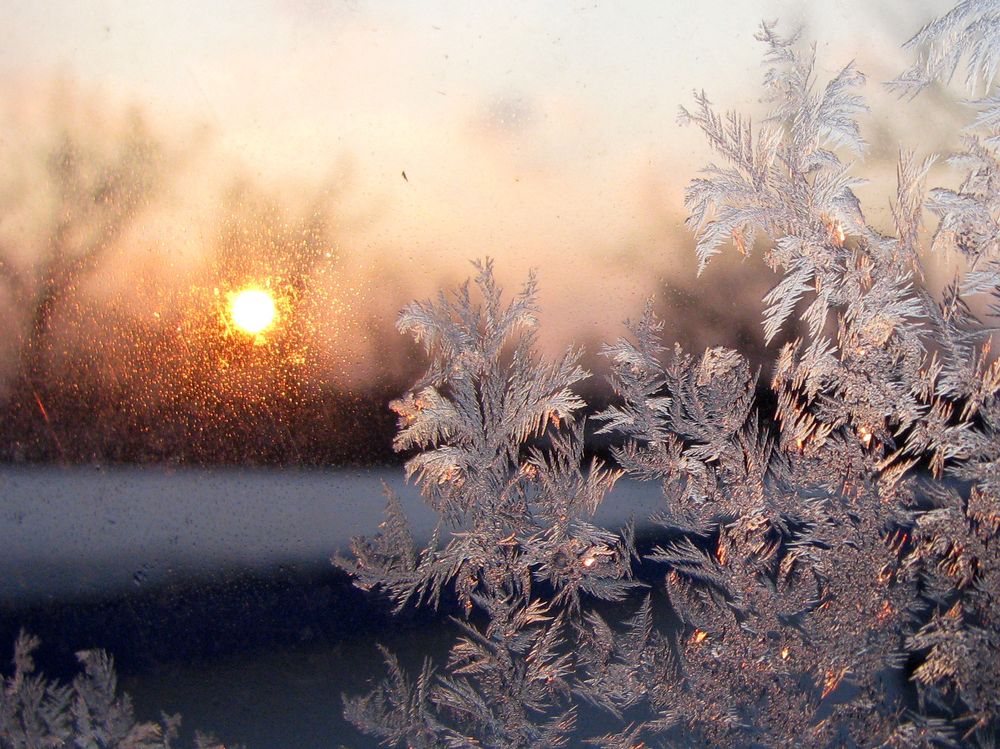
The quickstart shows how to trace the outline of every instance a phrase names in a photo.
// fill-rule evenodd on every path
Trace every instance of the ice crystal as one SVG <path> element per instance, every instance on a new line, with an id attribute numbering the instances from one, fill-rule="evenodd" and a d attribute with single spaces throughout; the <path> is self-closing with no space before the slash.
<path id="1" fill-rule="evenodd" d="M 619 601 L 636 585 L 630 578 L 631 534 L 614 534 L 588 521 L 620 474 L 595 461 L 583 468 L 582 421 L 574 417 L 584 403 L 570 388 L 586 376 L 572 350 L 557 362 L 542 362 L 535 352 L 535 283 L 532 277 L 506 307 L 489 262 L 478 266 L 476 284 L 483 302 L 477 306 L 467 283 L 450 298 L 410 305 L 400 316 L 399 327 L 423 343 L 431 359 L 427 375 L 405 396 L 390 405 L 399 416 L 398 450 L 417 449 L 405 468 L 442 519 L 427 548 L 416 551 L 397 500 L 390 496 L 383 532 L 373 539 L 354 540 L 355 564 L 342 560 L 363 585 L 380 586 L 401 606 L 411 599 L 438 604 L 442 591 L 450 584 L 468 613 L 477 596 L 531 599 L 533 582 L 544 582 L 555 592 L 557 602 L 578 607 L 581 594 Z M 537 438 L 546 436 L 549 446 L 543 449 Z"/>
<path id="2" fill-rule="evenodd" d="M 759 375 L 737 351 L 713 347 L 698 355 L 667 346 L 651 303 L 622 339 L 604 348 L 616 400 L 594 417 L 621 472 L 662 489 L 661 541 L 640 556 L 644 569 L 663 573 L 628 621 L 609 620 L 594 608 L 595 600 L 636 600 L 631 531 L 614 534 L 587 521 L 619 474 L 598 464 L 583 470 L 581 401 L 569 388 L 582 377 L 572 353 L 556 364 L 540 365 L 533 356 L 534 282 L 505 309 L 487 263 L 477 279 L 485 307 L 475 307 L 468 290 L 405 310 L 400 325 L 423 342 L 432 362 L 427 376 L 393 408 L 401 415 L 398 449 L 418 449 L 406 467 L 443 521 L 429 548 L 416 551 L 394 501 L 381 536 L 356 542 L 358 583 L 384 589 L 400 603 L 416 598 L 439 602 L 446 589 L 487 618 L 484 628 L 468 623 L 442 673 L 424 672 L 415 688 L 390 658 L 390 682 L 349 703 L 348 714 L 362 729 L 403 746 L 568 745 L 575 709 L 601 709 L 619 728 L 585 741 L 602 747 L 638 749 L 651 740 L 678 746 L 989 746 L 1000 727 L 1000 556 L 1000 366 L 990 350 L 991 330 L 972 313 L 974 295 L 989 296 L 988 315 L 1000 316 L 1000 134 L 1000 96 L 982 98 L 961 152 L 948 161 L 966 174 L 958 189 L 925 189 L 934 160 L 900 149 L 891 234 L 872 227 L 855 193 L 854 159 L 863 156 L 861 75 L 851 64 L 821 83 L 813 49 L 765 24 L 757 37 L 764 43 L 769 116 L 757 127 L 737 112 L 720 114 L 702 92 L 680 120 L 698 126 L 720 159 L 691 182 L 685 197 L 701 270 L 729 245 L 742 253 L 761 251 L 779 279 L 765 298 L 764 333 L 769 342 L 795 325 L 801 336 L 778 351 L 772 373 L 776 411 L 760 413 L 755 403 Z M 992 84 L 1000 56 L 997 4 L 970 0 L 911 39 L 918 62 L 890 85 L 906 95 L 951 76 L 965 59 L 968 84 Z M 964 270 L 936 297 L 924 285 L 922 222 L 937 218 L 931 250 L 955 254 Z M 653 601 L 666 595 L 669 617 L 654 615 Z"/>
<path id="3" fill-rule="evenodd" d="M 394 449 L 407 454 L 405 470 L 439 520 L 428 544 L 418 549 L 398 500 L 390 491 L 381 532 L 353 540 L 353 559 L 336 559 L 359 586 L 403 606 L 424 604 L 450 611 L 460 633 L 444 663 L 425 662 L 415 679 L 384 649 L 387 678 L 365 695 L 344 697 L 346 718 L 387 747 L 560 747 L 586 743 L 612 749 L 642 749 L 649 741 L 671 746 L 993 746 L 1000 724 L 1000 364 L 991 349 L 993 329 L 973 312 L 1000 318 L 1000 96 L 993 86 L 1000 63 L 1000 3 L 966 0 L 909 40 L 916 62 L 888 86 L 906 97 L 949 80 L 963 65 L 975 115 L 949 165 L 963 176 L 958 188 L 926 188 L 935 160 L 900 148 L 890 233 L 874 228 L 856 195 L 855 159 L 864 157 L 862 75 L 851 63 L 821 82 L 815 49 L 762 24 L 768 116 L 757 126 L 738 112 L 720 113 L 702 92 L 679 119 L 700 129 L 717 156 L 688 187 L 685 198 L 700 271 L 730 245 L 743 255 L 759 251 L 779 278 L 764 298 L 764 338 L 795 334 L 776 354 L 770 382 L 776 404 L 773 414 L 756 401 L 760 375 L 738 351 L 717 347 L 695 354 L 667 345 L 651 302 L 622 339 L 605 347 L 615 399 L 590 422 L 612 442 L 613 466 L 585 456 L 585 403 L 575 388 L 587 376 L 574 349 L 549 362 L 537 354 L 537 288 L 533 275 L 509 301 L 496 281 L 491 262 L 477 263 L 474 282 L 402 310 L 397 327 L 424 347 L 429 369 L 410 391 L 389 405 L 400 419 Z M 0 746 L 168 747 L 177 736 L 176 719 L 140 724 L 117 689 L 111 660 L 100 652 L 80 654 L 84 672 L 67 687 L 34 674 L 34 639 L 21 636 L 0 705 Z M 637 551 L 632 524 L 614 531 L 595 524 L 593 515 L 623 475 L 660 486 L 663 507 L 649 520 L 659 534 L 654 543 Z M 936 221 L 929 250 L 951 256 L 961 270 L 938 296 L 925 285 L 921 238 L 927 220 Z M 576 735 L 581 711 L 598 710 L 615 726 L 598 736 Z M 635 579 L 637 563 L 655 584 Z"/>
<path id="4" fill-rule="evenodd" d="M 47 679 L 36 671 L 33 655 L 40 643 L 38 639 L 22 632 L 14 646 L 13 673 L 0 679 L 0 746 L 4 749 L 35 749 L 70 746 L 86 749 L 168 749 L 176 745 L 181 716 L 164 716 L 159 723 L 141 722 L 135 718 L 130 698 L 119 694 L 112 659 L 102 651 L 83 651 L 76 654 L 84 670 L 69 684 L 60 684 Z M 210 737 L 196 734 L 195 749 L 226 749 Z"/>

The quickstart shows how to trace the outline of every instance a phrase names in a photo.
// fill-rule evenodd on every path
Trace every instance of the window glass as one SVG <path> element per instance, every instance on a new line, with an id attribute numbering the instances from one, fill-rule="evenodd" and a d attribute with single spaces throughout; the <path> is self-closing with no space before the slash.
<path id="1" fill-rule="evenodd" d="M 824 332 L 842 349 L 823 366 L 846 366 L 847 298 L 836 298 L 810 334 L 804 294 L 823 295 L 813 272 L 765 299 L 787 271 L 767 266 L 777 236 L 745 236 L 740 222 L 719 242 L 724 251 L 700 270 L 691 182 L 725 157 L 697 120 L 700 91 L 721 115 L 739 111 L 753 134 L 789 135 L 793 118 L 771 120 L 760 22 L 778 18 L 775 34 L 797 34 L 815 97 L 853 61 L 866 108 L 853 108 L 865 147 L 852 154 L 850 129 L 827 131 L 802 184 L 840 175 L 826 156 L 841 159 L 865 218 L 866 234 L 828 213 L 828 246 L 898 234 L 900 153 L 949 154 L 968 147 L 974 114 L 960 73 L 911 98 L 886 85 L 920 58 L 903 43 L 953 6 L 944 0 L 882 2 L 520 3 L 276 0 L 249 4 L 177 2 L 5 3 L 0 16 L 0 321 L 0 653 L 9 664 L 20 632 L 37 636 L 36 671 L 68 684 L 81 670 L 77 651 L 106 651 L 140 722 L 180 712 L 182 742 L 192 743 L 196 729 L 246 747 L 372 746 L 341 697 L 362 695 L 386 674 L 385 652 L 416 680 L 426 656 L 445 674 L 455 640 L 498 620 L 475 585 L 464 600 L 458 565 L 448 569 L 444 604 L 394 608 L 364 582 L 350 539 L 393 531 L 385 497 L 397 497 L 417 546 L 476 528 L 469 515 L 449 526 L 456 499 L 427 478 L 442 467 L 403 463 L 460 435 L 457 425 L 406 437 L 423 412 L 458 397 L 465 341 L 441 341 L 413 309 L 397 328 L 401 308 L 491 272 L 507 305 L 533 271 L 538 285 L 534 357 L 557 361 L 573 346 L 591 377 L 571 382 L 580 405 L 560 401 L 522 428 L 511 457 L 491 430 L 482 438 L 517 465 L 543 464 L 564 424 L 621 404 L 612 345 L 648 307 L 661 319 L 664 352 L 679 342 L 704 369 L 730 378 L 717 394 L 731 414 L 743 408 L 735 391 L 746 387 L 768 435 L 789 447 L 779 391 L 781 345 Z M 662 588 L 666 570 L 685 567 L 676 538 L 646 519 L 664 512 L 665 473 L 622 477 L 587 521 L 616 533 L 633 517 L 639 532 L 638 580 Z M 893 415 L 872 405 L 872 426 L 855 414 L 830 426 L 898 457 L 918 417 L 875 428 Z M 577 460 L 592 479 L 591 457 L 626 467 L 624 431 L 600 430 L 600 419 L 580 426 Z M 577 689 L 576 736 L 593 737 L 628 726 Z M 955 435 L 949 446 L 921 447 L 908 469 L 931 477 L 940 462 L 969 457 L 972 444 Z M 660 591 L 652 602 L 670 647 L 700 635 Z M 957 387 L 940 429 L 985 430 L 989 417 L 961 414 L 964 404 L 990 400 Z M 946 299 L 956 264 L 933 254 L 912 282 Z M 564 557 L 531 560 L 545 602 L 558 601 Z M 593 609 L 617 626 L 634 614 L 643 596 L 632 588 Z M 580 564 L 634 564 L 591 535 Z M 836 690 L 851 664 L 834 659 L 809 676 Z M 933 186 L 958 189 L 963 175 L 940 160 L 931 169 Z M 724 554 L 722 522 L 689 553 Z M 917 241 L 926 250 L 940 213 L 930 210 Z M 947 350 L 914 334 L 912 356 Z M 906 708 L 917 709 L 916 689 L 895 678 Z M 808 208 L 790 193 L 783 227 Z M 924 397 L 916 384 L 892 391 L 898 403 Z M 922 419 L 945 402 L 929 397 L 913 407 Z M 695 458 L 716 470 L 722 458 L 706 446 Z M 993 383 L 996 368 L 984 357 L 975 377 Z M 997 726 L 996 702 L 972 715 Z M 959 251 L 978 237 L 955 224 Z M 692 426 L 684 445 L 712 443 Z M 571 607 L 564 626 L 592 621 Z M 773 331 L 761 321 L 787 306 Z M 451 370 L 433 368 L 443 346 Z M 988 300 L 976 299 L 970 312 L 988 314 Z M 505 348 L 504 367 L 524 363 Z M 901 301 L 898 319 L 918 316 Z M 680 106 L 696 117 L 679 123 Z"/>

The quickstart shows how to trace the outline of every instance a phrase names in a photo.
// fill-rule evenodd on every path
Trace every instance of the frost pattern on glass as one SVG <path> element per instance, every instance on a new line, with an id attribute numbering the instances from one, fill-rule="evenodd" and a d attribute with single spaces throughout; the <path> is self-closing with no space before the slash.
<path id="1" fill-rule="evenodd" d="M 586 376 L 575 350 L 548 362 L 536 352 L 536 285 L 533 277 L 507 302 L 488 261 L 476 265 L 475 282 L 404 310 L 397 325 L 425 348 L 429 370 L 392 408 L 400 419 L 395 448 L 409 453 L 406 470 L 440 520 L 426 547 L 417 548 L 398 499 L 390 491 L 381 532 L 354 540 L 352 559 L 336 559 L 361 588 L 387 595 L 398 608 L 421 604 L 452 610 L 459 633 L 444 664 L 426 660 L 415 678 L 385 649 L 387 677 L 366 694 L 344 697 L 346 718 L 387 747 L 558 747 L 585 744 L 614 749 L 666 746 L 995 746 L 1000 719 L 1000 366 L 990 347 L 993 329 L 974 315 L 973 297 L 985 297 L 988 317 L 1000 317 L 1000 98 L 992 87 L 1000 60 L 1000 3 L 968 0 L 912 37 L 916 63 L 888 86 L 906 97 L 949 80 L 962 66 L 977 114 L 950 165 L 964 176 L 958 189 L 926 189 L 934 160 L 900 149 L 890 235 L 871 226 L 856 195 L 855 160 L 863 156 L 861 74 L 850 64 L 822 83 L 813 49 L 762 25 L 770 116 L 757 128 L 739 113 L 719 113 L 702 92 L 680 118 L 701 130 L 719 158 L 688 186 L 686 202 L 701 270 L 729 246 L 744 254 L 760 250 L 780 278 L 765 298 L 764 329 L 769 342 L 800 320 L 802 335 L 778 351 L 771 380 L 776 412 L 759 414 L 755 400 L 759 376 L 739 352 L 717 347 L 698 354 L 667 346 L 651 303 L 621 340 L 605 347 L 616 400 L 593 418 L 598 432 L 612 437 L 615 468 L 584 457 L 584 401 L 574 389 Z M 98 653 L 81 654 L 84 672 L 67 687 L 34 674 L 32 637 L 20 637 L 0 705 L 0 746 L 167 747 L 176 736 L 176 721 L 137 723 L 127 698 L 118 697 L 111 659 Z M 593 514 L 623 474 L 660 485 L 664 506 L 651 520 L 661 530 L 657 545 L 637 552 L 632 525 L 613 533 L 592 523 Z M 930 248 L 958 260 L 959 273 L 937 297 L 927 290 L 919 240 L 925 214 L 937 220 Z M 579 714 L 600 710 L 618 728 L 598 736 L 578 736 Z M 634 578 L 639 563 L 660 573 L 651 587 Z M 631 607 L 623 621 L 610 620 L 611 603 Z M 670 619 L 653 603 L 666 597 Z"/>
<path id="2" fill-rule="evenodd" d="M 801 322 L 801 336 L 778 351 L 773 371 L 776 412 L 759 414 L 754 400 L 759 375 L 737 351 L 713 347 L 699 355 L 666 345 L 651 303 L 622 340 L 605 347 L 617 400 L 592 419 L 612 439 L 615 470 L 596 463 L 583 470 L 581 401 L 571 388 L 583 378 L 574 353 L 547 365 L 533 355 L 534 279 L 504 308 L 489 263 L 477 267 L 482 306 L 473 302 L 469 288 L 404 310 L 399 327 L 423 343 L 432 363 L 426 376 L 392 408 L 401 416 L 397 449 L 414 451 L 406 467 L 442 520 L 428 549 L 416 550 L 392 496 L 382 534 L 355 542 L 356 562 L 340 561 L 365 588 L 382 588 L 398 603 L 458 599 L 463 634 L 444 665 L 427 664 L 414 683 L 388 653 L 389 678 L 366 696 L 346 698 L 348 717 L 361 729 L 397 746 L 564 746 L 580 740 L 601 747 L 686 746 L 991 746 L 1000 724 L 1000 397 L 1000 365 L 990 351 L 990 328 L 970 311 L 973 295 L 990 297 L 989 316 L 1000 316 L 1000 160 L 1000 99 L 981 98 L 961 152 L 948 161 L 966 174 L 958 190 L 925 189 L 934 160 L 900 149 L 890 235 L 871 226 L 856 195 L 864 76 L 851 65 L 821 82 L 812 48 L 764 23 L 761 28 L 770 115 L 758 127 L 737 112 L 719 113 L 702 92 L 680 119 L 699 128 L 719 158 L 690 183 L 686 198 L 700 269 L 730 246 L 744 254 L 760 251 L 781 278 L 765 298 L 764 331 L 769 341 Z M 997 3 L 966 2 L 910 40 L 917 63 L 889 85 L 905 96 L 951 76 L 964 61 L 970 86 L 992 83 L 1000 55 Z M 617 536 L 586 521 L 621 474 L 662 486 L 661 542 L 642 554 L 643 567 L 662 569 L 662 581 L 649 592 L 631 578 L 637 556 L 630 528 Z M 937 297 L 926 289 L 919 237 L 927 214 L 938 219 L 931 248 L 957 256 L 963 272 Z M 586 705 L 608 714 L 621 728 L 601 736 L 576 736 L 574 715 Z M 638 611 L 627 621 L 610 621 L 594 607 L 597 599 L 634 601 Z M 666 593 L 675 622 L 660 621 L 651 600 Z"/>
<path id="3" fill-rule="evenodd" d="M 62 684 L 49 680 L 36 672 L 33 654 L 40 644 L 37 638 L 22 633 L 14 645 L 13 674 L 0 677 L 0 745 L 6 749 L 40 749 L 44 747 L 78 747 L 82 749 L 114 748 L 121 749 L 170 749 L 176 747 L 181 716 L 163 716 L 160 722 L 140 722 L 135 718 L 130 697 L 119 694 L 112 659 L 102 651 L 84 651 L 76 654 L 83 670 L 70 684 Z M 227 749 L 211 737 L 196 732 L 194 749 Z"/>

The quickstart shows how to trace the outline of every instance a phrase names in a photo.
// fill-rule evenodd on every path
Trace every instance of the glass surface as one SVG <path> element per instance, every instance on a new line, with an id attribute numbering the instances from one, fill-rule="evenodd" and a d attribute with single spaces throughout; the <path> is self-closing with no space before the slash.
<path id="1" fill-rule="evenodd" d="M 377 533 L 388 487 L 399 493 L 418 542 L 430 537 L 435 521 L 391 446 L 398 422 L 387 406 L 418 380 L 427 362 L 421 348 L 394 328 L 399 309 L 475 274 L 469 260 L 492 256 L 499 281 L 511 291 L 535 268 L 540 285 L 539 350 L 550 358 L 577 344 L 593 377 L 579 387 L 593 405 L 612 398 L 600 345 L 614 341 L 650 298 L 665 320 L 664 340 L 697 352 L 710 345 L 735 347 L 768 377 L 778 345 L 763 342 L 761 300 L 777 279 L 758 256 L 744 260 L 727 251 L 699 277 L 683 190 L 713 157 L 700 131 L 677 124 L 677 110 L 702 89 L 723 109 L 763 118 L 761 45 L 753 36 L 763 18 L 816 41 L 817 75 L 826 80 L 852 59 L 866 75 L 864 185 L 855 188 L 874 226 L 890 228 L 899 143 L 925 153 L 954 151 L 968 113 L 945 88 L 904 104 L 882 86 L 911 62 L 902 44 L 951 2 L 913 2 L 486 3 L 283 0 L 201 3 L 181 2 L 6 2 L 0 11 L 0 352 L 0 649 L 5 663 L 22 628 L 42 638 L 37 663 L 52 678 L 72 679 L 78 649 L 106 649 L 142 720 L 179 711 L 186 740 L 196 728 L 248 747 L 371 745 L 342 716 L 341 693 L 356 694 L 384 673 L 377 642 L 417 669 L 425 653 L 444 659 L 456 626 L 430 610 L 393 617 L 329 563 L 356 535 Z M 603 504 L 595 522 L 614 529 L 659 510 L 659 485 L 622 480 Z M 953 270 L 930 262 L 928 286 L 940 288 Z M 587 448 L 607 456 L 608 440 L 594 437 Z M 601 721 L 583 714 L 580 723 L 599 733 Z"/>

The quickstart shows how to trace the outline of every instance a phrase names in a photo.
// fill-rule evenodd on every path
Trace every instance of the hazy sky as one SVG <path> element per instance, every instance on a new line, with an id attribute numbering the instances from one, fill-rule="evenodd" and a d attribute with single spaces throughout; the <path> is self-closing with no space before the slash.
<path id="1" fill-rule="evenodd" d="M 761 19 L 781 19 L 785 30 L 802 24 L 808 37 L 817 39 L 819 75 L 831 75 L 853 58 L 870 77 L 868 92 L 877 112 L 886 100 L 878 85 L 906 64 L 898 46 L 928 20 L 952 4 L 944 0 L 842 0 L 834 3 L 710 0 L 699 2 L 439 2 L 342 0 L 49 2 L 8 0 L 0 6 L 0 92 L 65 76 L 118 102 L 138 102 L 159 119 L 207 124 L 212 133 L 214 153 L 265 180 L 283 178 L 319 179 L 344 162 L 352 164 L 350 208 L 362 225 L 353 238 L 353 254 L 433 284 L 460 259 L 493 254 L 507 277 L 518 278 L 531 266 L 539 266 L 546 307 L 567 310 L 574 284 L 592 296 L 599 287 L 610 310 L 574 309 L 573 325 L 592 325 L 601 336 L 656 286 L 644 268 L 693 276 L 688 246 L 678 246 L 683 187 L 707 158 L 699 133 L 675 125 L 678 104 L 690 102 L 692 89 L 704 88 L 718 105 L 759 113 L 761 45 L 752 38 Z"/>

